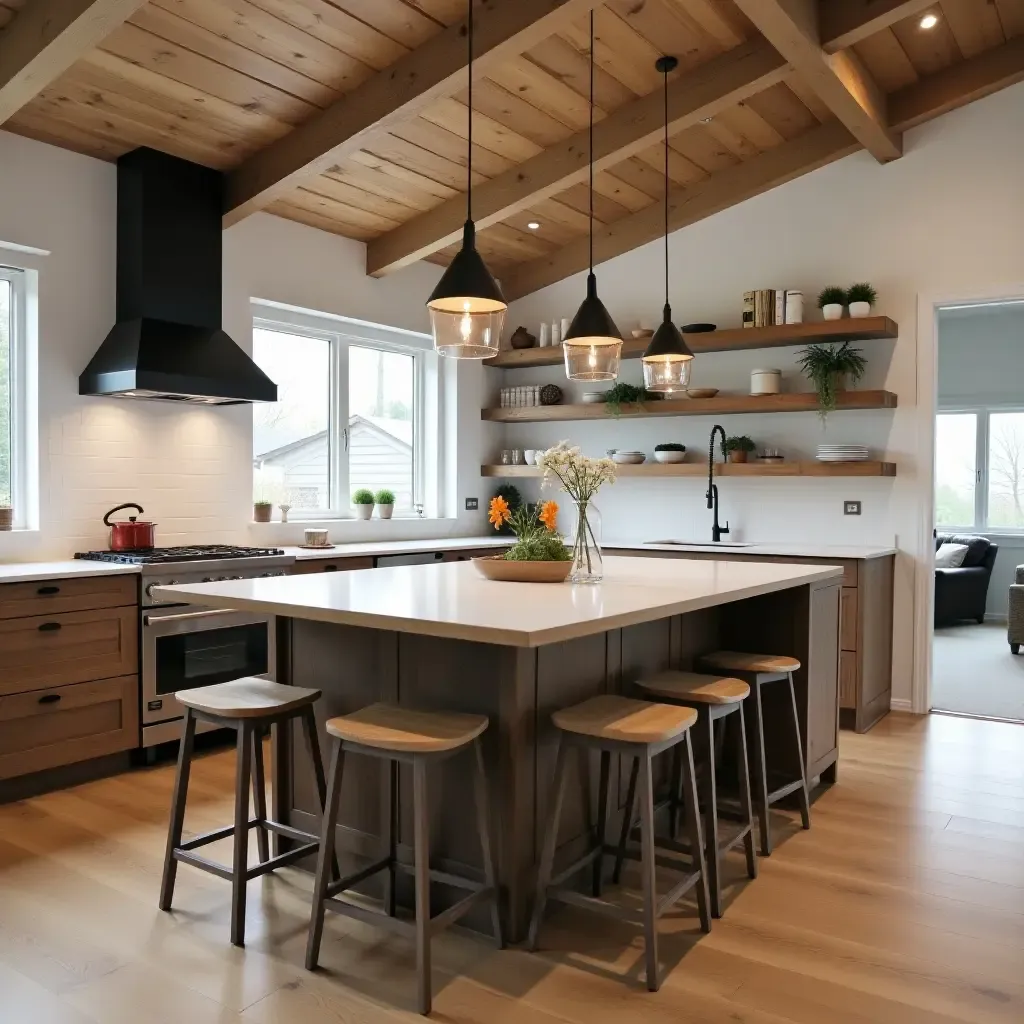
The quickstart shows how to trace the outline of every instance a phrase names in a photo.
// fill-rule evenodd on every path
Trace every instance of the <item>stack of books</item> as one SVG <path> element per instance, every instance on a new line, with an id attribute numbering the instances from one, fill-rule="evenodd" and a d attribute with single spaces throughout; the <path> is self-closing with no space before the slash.
<path id="1" fill-rule="evenodd" d="M 762 327 L 785 323 L 786 289 L 758 289 L 758 290 L 744 292 L 742 323 L 744 328 Z"/>

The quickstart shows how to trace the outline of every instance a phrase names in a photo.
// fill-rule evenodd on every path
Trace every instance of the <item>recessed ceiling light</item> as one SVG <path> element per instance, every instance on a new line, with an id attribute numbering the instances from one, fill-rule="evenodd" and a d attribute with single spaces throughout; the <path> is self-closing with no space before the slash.
<path id="1" fill-rule="evenodd" d="M 533 221 L 529 221 L 527 227 L 531 230 L 539 230 L 540 226 L 539 222 Z"/>
<path id="2" fill-rule="evenodd" d="M 919 24 L 921 29 L 927 30 L 936 26 L 938 22 L 938 16 L 933 13 L 926 13 L 921 19 Z"/>
<path id="3" fill-rule="evenodd" d="M 706 124 L 711 123 L 713 119 L 714 118 L 709 116 L 701 119 L 701 123 Z"/>

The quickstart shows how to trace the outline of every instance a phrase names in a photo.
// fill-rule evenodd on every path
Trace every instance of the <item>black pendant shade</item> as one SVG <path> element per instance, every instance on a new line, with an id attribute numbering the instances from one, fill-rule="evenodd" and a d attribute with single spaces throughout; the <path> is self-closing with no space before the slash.
<path id="1" fill-rule="evenodd" d="M 565 340 L 574 341 L 590 341 L 594 339 L 608 339 L 621 342 L 621 334 L 610 314 L 597 294 L 596 276 L 591 271 L 587 279 L 587 295 L 575 315 L 566 334 Z"/>
<path id="2" fill-rule="evenodd" d="M 452 312 L 463 311 L 465 302 L 469 301 L 473 306 L 472 312 L 485 312 L 484 306 L 490 304 L 495 311 L 507 305 L 500 286 L 487 267 L 475 246 L 475 226 L 471 220 L 467 220 L 464 226 L 463 246 L 448 266 L 429 298 L 428 307 Z"/>
<path id="3" fill-rule="evenodd" d="M 663 320 L 655 332 L 644 354 L 644 359 L 671 358 L 693 359 L 693 354 L 687 345 L 682 334 L 672 321 L 671 307 L 667 302 L 663 308 Z"/>

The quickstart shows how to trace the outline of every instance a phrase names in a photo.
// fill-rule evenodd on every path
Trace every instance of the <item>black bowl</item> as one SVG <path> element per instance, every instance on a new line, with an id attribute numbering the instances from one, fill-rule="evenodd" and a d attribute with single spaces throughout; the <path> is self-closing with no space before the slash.
<path id="1" fill-rule="evenodd" d="M 693 324 L 684 325 L 679 329 L 685 334 L 707 333 L 715 331 L 718 325 L 707 323 L 691 323 Z"/>

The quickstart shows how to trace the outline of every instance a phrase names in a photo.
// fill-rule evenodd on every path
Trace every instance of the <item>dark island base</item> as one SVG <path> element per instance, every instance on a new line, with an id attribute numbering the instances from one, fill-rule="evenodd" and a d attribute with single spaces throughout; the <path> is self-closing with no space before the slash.
<path id="1" fill-rule="evenodd" d="M 486 714 L 493 724 L 483 738 L 490 786 L 506 935 L 512 943 L 524 939 L 553 773 L 555 730 L 549 718 L 558 709 L 599 693 L 627 693 L 638 676 L 668 667 L 692 668 L 695 657 L 719 648 L 794 655 L 804 668 L 794 677 L 809 779 L 836 780 L 840 585 L 838 580 L 798 587 L 765 596 L 531 650 L 297 620 L 279 621 L 279 680 L 324 691 L 316 710 L 319 722 L 381 700 L 423 708 Z M 430 778 L 432 868 L 480 877 L 480 847 L 474 826 L 470 760 L 460 755 L 440 763 Z M 343 873 L 380 855 L 386 773 L 379 761 L 351 756 L 346 763 L 336 843 Z M 283 733 L 276 739 L 275 818 L 302 829 L 318 831 L 315 790 L 300 737 Z M 786 688 L 769 686 L 763 693 L 768 765 L 793 768 Z M 580 788 L 569 788 L 563 816 L 560 857 L 583 851 L 592 815 Z M 411 863 L 411 776 L 403 766 L 399 785 L 399 857 Z M 612 758 L 617 814 L 622 814 L 629 765 Z M 436 884 L 431 894 L 434 913 L 455 900 L 456 893 Z M 576 785 L 596 788 L 596 762 Z M 489 932 L 486 911 L 464 923 Z M 583 599 L 596 599 L 600 591 L 581 588 Z M 413 893 L 399 890 L 399 900 L 411 905 Z M 328 758 L 331 741 L 322 733 L 321 747 Z"/>

